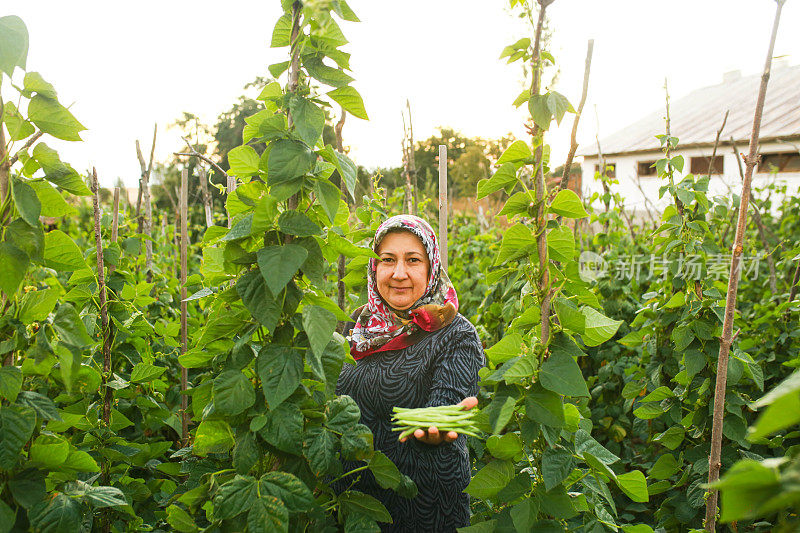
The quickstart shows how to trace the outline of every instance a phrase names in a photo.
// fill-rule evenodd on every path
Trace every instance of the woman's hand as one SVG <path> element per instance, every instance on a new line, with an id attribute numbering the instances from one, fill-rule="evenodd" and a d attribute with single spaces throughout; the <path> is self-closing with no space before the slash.
<path id="1" fill-rule="evenodd" d="M 458 433 L 454 431 L 449 431 L 444 434 L 440 432 L 436 426 L 430 426 L 428 430 L 418 429 L 413 433 L 413 437 L 421 442 L 432 445 L 437 445 L 445 442 L 450 443 L 455 441 L 458 437 Z M 466 398 L 457 404 L 463 406 L 465 411 L 471 409 L 478 404 L 478 399 L 473 396 Z M 401 439 L 401 442 L 406 442 L 408 437 Z"/>

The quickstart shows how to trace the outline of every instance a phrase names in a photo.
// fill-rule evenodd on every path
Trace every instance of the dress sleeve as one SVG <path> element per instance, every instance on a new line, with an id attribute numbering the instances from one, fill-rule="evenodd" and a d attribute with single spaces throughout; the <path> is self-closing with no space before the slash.
<path id="1" fill-rule="evenodd" d="M 482 344 L 473 325 L 463 317 L 459 317 L 460 319 L 442 339 L 438 347 L 433 366 L 433 377 L 431 385 L 431 391 L 427 406 L 453 405 L 458 403 L 468 396 L 475 396 L 478 392 L 478 370 L 485 365 Z"/>

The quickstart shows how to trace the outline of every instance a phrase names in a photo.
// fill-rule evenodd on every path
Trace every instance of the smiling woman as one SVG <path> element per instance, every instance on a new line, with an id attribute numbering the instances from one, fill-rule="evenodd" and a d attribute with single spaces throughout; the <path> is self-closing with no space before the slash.
<path id="1" fill-rule="evenodd" d="M 349 325 L 351 352 L 357 362 L 355 366 L 345 365 L 338 379 L 337 393 L 351 396 L 361 409 L 361 421 L 372 430 L 375 449 L 385 453 L 418 487 L 418 495 L 411 499 L 402 498 L 395 492 L 381 488 L 370 471 L 362 471 L 359 480 L 345 479 L 342 489 L 355 480 L 355 488 L 379 499 L 392 514 L 393 525 L 381 524 L 383 531 L 427 531 L 448 532 L 469 524 L 469 499 L 463 491 L 470 480 L 470 466 L 465 437 L 454 432 L 441 432 L 435 427 L 420 429 L 400 442 L 392 428 L 391 416 L 395 407 L 414 408 L 459 404 L 469 409 L 477 405 L 478 371 L 484 364 L 482 345 L 472 324 L 458 312 L 458 296 L 442 266 L 436 236 L 428 223 L 418 217 L 401 215 L 389 219 L 378 228 L 373 246 L 379 258 L 371 260 L 368 269 L 368 303 L 354 312 L 355 322 Z M 346 472 L 360 465 L 344 464 Z"/>

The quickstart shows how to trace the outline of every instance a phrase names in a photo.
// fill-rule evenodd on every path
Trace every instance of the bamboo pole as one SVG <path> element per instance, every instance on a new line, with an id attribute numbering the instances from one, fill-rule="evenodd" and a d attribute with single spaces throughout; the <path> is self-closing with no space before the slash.
<path id="1" fill-rule="evenodd" d="M 112 243 L 116 242 L 118 239 L 119 213 L 120 197 L 120 187 L 115 187 L 113 195 L 113 203 L 112 226 L 112 230 L 111 239 Z"/>
<path id="2" fill-rule="evenodd" d="M 137 139 L 136 143 L 137 155 L 140 164 L 142 175 L 140 190 L 144 204 L 144 208 L 145 212 L 143 221 L 140 225 L 141 232 L 149 238 L 145 240 L 146 262 L 145 267 L 147 283 L 152 281 L 152 239 L 152 209 L 149 182 L 152 168 L 157 132 L 157 123 L 154 127 L 154 131 L 149 163 L 146 165 Z M 137 215 L 139 214 L 139 210 L 137 206 Z"/>
<path id="3" fill-rule="evenodd" d="M 340 254 L 337 260 L 337 304 L 342 311 L 347 312 L 346 305 L 346 288 L 344 280 L 346 272 L 346 259 L 344 255 Z M 336 124 L 334 130 L 337 151 L 344 153 L 342 133 L 346 118 L 346 112 L 342 106 L 340 119 Z M 340 173 L 339 187 L 343 194 L 349 215 L 350 204 L 349 197 L 346 191 L 346 184 L 343 176 Z M 340 321 L 337 325 L 337 332 L 344 334 L 345 322 Z"/>
<path id="4" fill-rule="evenodd" d="M 725 311 L 717 367 L 717 374 L 715 387 L 711 447 L 709 457 L 709 484 L 718 480 L 721 467 L 721 446 L 725 405 L 725 398 L 729 352 L 731 347 L 733 324 L 740 271 L 739 265 L 742 252 L 753 170 L 759 158 L 757 153 L 761 121 L 768 83 L 770 77 L 772 57 L 782 9 L 785 0 L 776 0 L 777 6 L 768 50 L 756 104 L 748 154 L 745 160 L 746 169 L 739 209 L 738 222 L 732 252 Z M 710 489 L 706 504 L 705 527 L 710 533 L 715 531 L 718 502 L 718 490 Z"/>
<path id="5" fill-rule="evenodd" d="M 186 284 L 187 276 L 188 228 L 188 169 L 183 169 L 181 173 L 180 204 L 180 274 L 181 296 L 181 324 L 180 328 L 181 344 L 181 353 L 185 354 L 188 349 L 187 308 L 187 291 Z M 181 437 L 183 446 L 188 445 L 188 399 L 186 392 L 188 385 L 188 370 L 181 365 Z"/>
<path id="6" fill-rule="evenodd" d="M 447 147 L 439 144 L 439 241 L 442 265 L 445 272 L 448 272 L 448 236 L 447 232 L 448 226 L 448 191 L 447 168 Z"/>

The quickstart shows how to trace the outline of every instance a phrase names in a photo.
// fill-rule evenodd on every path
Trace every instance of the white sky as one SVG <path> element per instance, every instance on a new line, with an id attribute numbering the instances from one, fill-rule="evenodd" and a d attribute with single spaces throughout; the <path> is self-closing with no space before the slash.
<path id="1" fill-rule="evenodd" d="M 95 166 L 103 186 L 109 186 L 120 176 L 128 186 L 135 186 L 139 172 L 134 143 L 138 137 L 148 153 L 154 122 L 160 126 L 155 158 L 163 162 L 183 146 L 177 131 L 166 129 L 184 110 L 197 114 L 209 125 L 243 93 L 243 86 L 259 75 L 268 76 L 267 65 L 286 60 L 287 49 L 269 49 L 272 27 L 280 14 L 279 1 L 141 0 L 137 2 L 38 0 L 5 0 L 0 15 L 19 15 L 31 33 L 27 69 L 39 72 L 57 88 L 60 99 L 88 129 L 82 143 L 46 141 L 80 172 Z M 357 89 L 363 94 L 370 122 L 348 117 L 342 136 L 355 162 L 369 167 L 399 165 L 402 134 L 401 110 L 409 97 L 412 106 L 416 141 L 429 137 L 438 126 L 451 126 L 467 135 L 494 138 L 510 132 L 523 137 L 524 107 L 517 111 L 510 104 L 522 89 L 521 68 L 497 59 L 503 47 L 531 34 L 508 13 L 506 0 L 404 0 L 348 0 L 362 22 L 342 23 Z M 596 40 L 589 94 L 578 137 L 583 146 L 593 143 L 599 120 L 601 139 L 663 105 L 663 83 L 666 76 L 674 99 L 696 88 L 719 83 L 723 72 L 740 69 L 745 75 L 761 72 L 775 9 L 775 0 L 557 0 L 548 10 L 554 38 L 551 50 L 561 69 L 556 88 L 578 106 L 587 40 Z M 784 7 L 775 54 L 788 56 L 789 64 L 800 64 L 800 1 L 789 0 Z M 555 165 L 565 159 L 572 122 L 571 114 L 550 137 Z"/>

